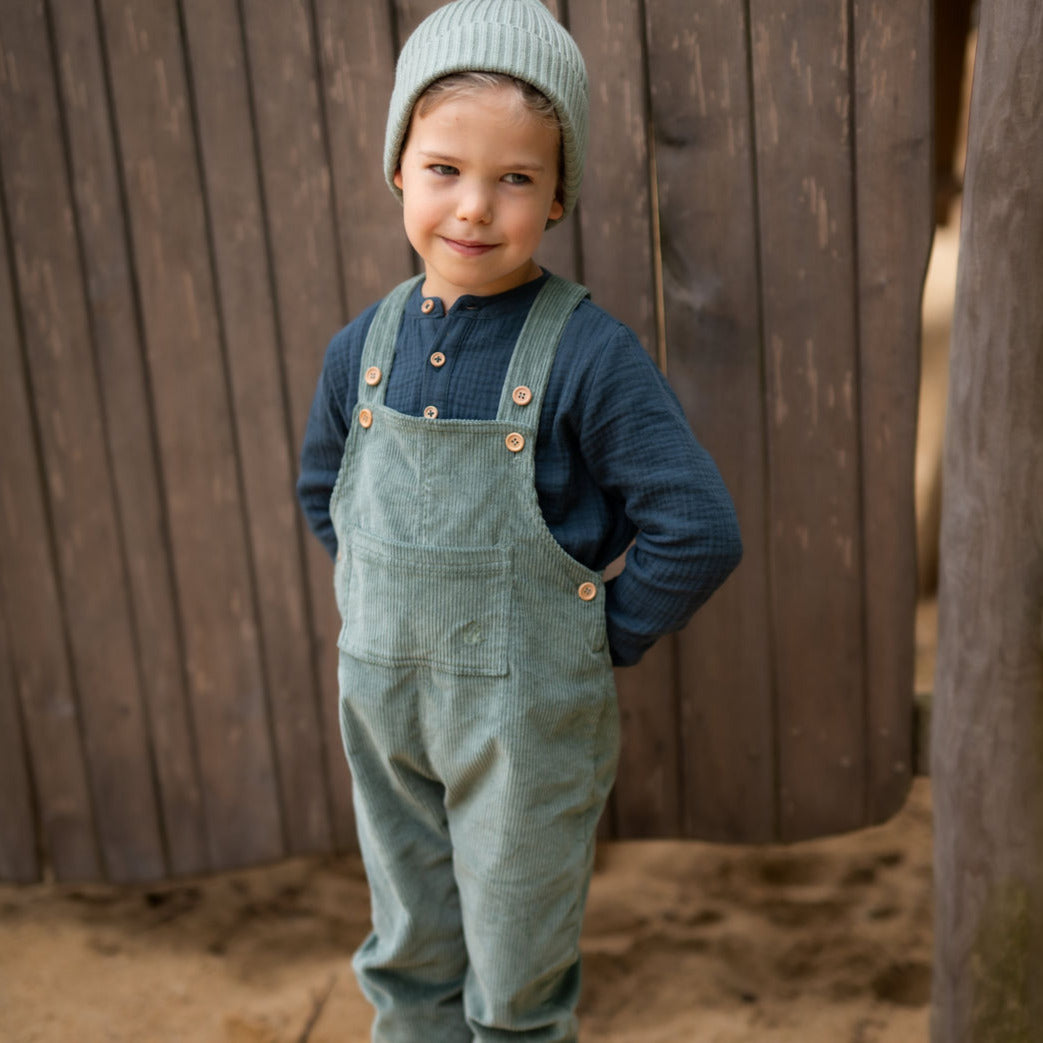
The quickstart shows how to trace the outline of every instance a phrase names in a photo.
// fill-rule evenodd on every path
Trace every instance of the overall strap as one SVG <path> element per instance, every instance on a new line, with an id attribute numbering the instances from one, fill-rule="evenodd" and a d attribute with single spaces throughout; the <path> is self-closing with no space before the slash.
<path id="1" fill-rule="evenodd" d="M 418 275 L 401 283 L 388 293 L 378 306 L 368 331 L 361 358 L 361 370 L 358 391 L 358 403 L 368 405 L 383 405 L 387 386 L 387 376 L 394 358 L 396 342 L 406 303 L 414 289 L 424 276 Z"/>
<path id="2" fill-rule="evenodd" d="M 527 424 L 534 428 L 538 427 L 539 415 L 559 340 L 572 313 L 582 300 L 590 295 L 585 287 L 551 274 L 540 291 L 531 307 L 514 349 L 501 395 L 496 420 Z"/>

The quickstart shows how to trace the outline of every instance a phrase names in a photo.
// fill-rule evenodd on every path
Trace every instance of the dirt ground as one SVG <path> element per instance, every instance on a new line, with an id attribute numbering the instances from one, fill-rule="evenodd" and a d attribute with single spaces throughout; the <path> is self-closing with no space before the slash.
<path id="1" fill-rule="evenodd" d="M 582 1038 L 588 1043 L 913 1043 L 927 1040 L 931 939 L 931 823 L 929 782 L 920 779 L 900 815 L 884 826 L 843 837 L 778 848 L 740 848 L 688 842 L 617 842 L 601 847 L 584 933 L 585 985 Z M 0 1039 L 8 1043 L 362 1043 L 368 1039 L 369 1012 L 351 974 L 350 954 L 367 932 L 368 894 L 358 859 L 306 859 L 159 888 L 0 886 Z"/>

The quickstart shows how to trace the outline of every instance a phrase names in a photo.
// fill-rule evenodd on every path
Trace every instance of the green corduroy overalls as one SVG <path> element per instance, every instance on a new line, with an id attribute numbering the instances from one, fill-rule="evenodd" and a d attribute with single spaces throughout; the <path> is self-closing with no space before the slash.
<path id="1" fill-rule="evenodd" d="M 596 826 L 616 770 L 618 717 L 605 625 L 605 594 L 602 576 L 578 563 L 555 541 L 541 513 L 534 482 L 534 454 L 542 401 L 561 331 L 586 290 L 552 275 L 535 300 L 513 353 L 495 421 L 475 421 L 400 414 L 383 404 L 404 305 L 417 280 L 403 283 L 379 307 L 364 346 L 359 397 L 330 507 L 338 541 L 334 585 L 343 622 L 339 640 L 340 725 L 353 780 L 359 841 L 371 888 L 373 930 L 353 961 L 362 989 L 377 1010 L 372 1039 L 386 1043 L 457 1043 L 493 1040 L 574 1041 L 579 983 L 579 933 L 592 866 Z"/>

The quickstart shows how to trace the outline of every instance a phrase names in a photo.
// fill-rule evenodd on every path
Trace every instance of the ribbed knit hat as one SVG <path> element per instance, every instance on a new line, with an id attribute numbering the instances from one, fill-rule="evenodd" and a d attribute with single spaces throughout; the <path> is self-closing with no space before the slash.
<path id="1" fill-rule="evenodd" d="M 401 192 L 393 181 L 415 103 L 433 81 L 457 72 L 478 71 L 501 73 L 526 81 L 544 94 L 555 108 L 561 125 L 564 161 L 563 198 L 564 217 L 572 211 L 580 190 L 587 144 L 589 99 L 586 68 L 576 43 L 539 0 L 452 0 L 426 18 L 409 37 L 398 59 L 385 139 L 384 170 L 388 185 L 401 200 Z"/>

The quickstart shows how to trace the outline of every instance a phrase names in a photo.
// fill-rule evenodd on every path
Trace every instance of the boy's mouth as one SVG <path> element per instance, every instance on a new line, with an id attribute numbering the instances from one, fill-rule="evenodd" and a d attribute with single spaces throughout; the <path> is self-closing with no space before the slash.
<path id="1" fill-rule="evenodd" d="M 479 256 L 493 249 L 495 244 L 490 244 L 477 241 L 457 240 L 443 236 L 443 240 L 449 248 L 458 253 L 465 256 Z"/>

